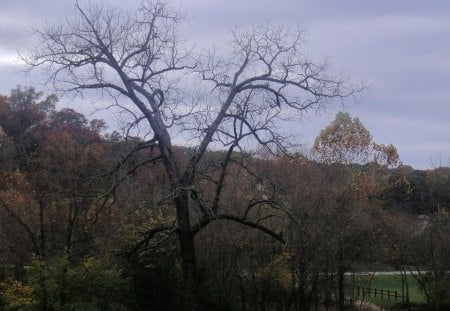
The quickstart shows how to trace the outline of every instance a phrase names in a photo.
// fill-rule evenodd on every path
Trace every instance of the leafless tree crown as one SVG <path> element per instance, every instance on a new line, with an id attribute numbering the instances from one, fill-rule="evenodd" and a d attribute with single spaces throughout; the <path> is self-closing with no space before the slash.
<path id="1" fill-rule="evenodd" d="M 120 108 L 132 113 L 136 123 L 146 119 L 158 139 L 170 126 L 177 125 L 185 131 L 189 131 L 188 137 L 199 139 L 200 154 L 215 139 L 226 145 L 237 144 L 250 138 L 270 148 L 286 149 L 289 145 L 277 129 L 277 122 L 290 119 L 310 109 L 319 109 L 331 99 L 342 99 L 356 92 L 344 79 L 328 76 L 326 63 L 314 64 L 303 54 L 303 31 L 297 28 L 273 27 L 265 23 L 247 31 L 236 30 L 231 33 L 230 56 L 226 57 L 213 50 L 197 54 L 193 49 L 188 49 L 177 29 L 185 17 L 163 1 L 143 1 L 140 8 L 135 14 L 95 5 L 85 8 L 76 2 L 77 17 L 68 20 L 63 24 L 36 31 L 41 40 L 40 46 L 24 58 L 30 68 L 43 67 L 49 72 L 49 80 L 57 90 L 83 92 L 87 89 L 94 89 L 111 94 L 114 98 L 123 97 L 131 100 L 132 106 L 116 101 Z M 200 96 L 194 96 L 194 90 L 199 86 L 208 92 Z"/>
<path id="2" fill-rule="evenodd" d="M 198 53 L 187 47 L 187 43 L 179 34 L 178 27 L 185 18 L 164 1 L 143 0 L 137 13 L 125 12 L 95 4 L 85 7 L 75 2 L 76 17 L 67 20 L 62 24 L 35 31 L 42 42 L 30 55 L 23 57 L 30 69 L 43 68 L 48 72 L 49 82 L 59 91 L 83 94 L 90 90 L 111 96 L 114 107 L 133 116 L 128 128 L 147 122 L 152 137 L 141 145 L 158 150 L 155 156 L 143 163 L 161 161 L 164 167 L 171 193 L 176 219 L 175 223 L 162 224 L 148 231 L 142 243 L 146 244 L 160 232 L 179 235 L 187 310 L 196 310 L 196 267 L 194 237 L 201 229 L 217 219 L 233 221 L 259 230 L 279 240 L 283 240 L 281 233 L 266 226 L 266 221 L 280 213 L 288 213 L 275 202 L 272 188 L 265 186 L 257 180 L 257 185 L 265 194 L 242 203 L 243 212 L 229 211 L 222 199 L 229 171 L 233 165 L 240 165 L 239 169 L 251 174 L 244 162 L 236 162 L 233 158 L 234 150 L 251 142 L 253 147 L 260 146 L 271 152 L 286 151 L 292 143 L 280 130 L 280 123 L 300 116 L 307 111 L 322 108 L 331 100 L 341 100 L 356 92 L 344 79 L 331 77 L 327 73 L 326 63 L 314 64 L 302 52 L 302 30 L 263 24 L 246 31 L 237 30 L 231 33 L 228 56 L 216 50 Z M 185 164 L 174 155 L 172 141 L 175 130 L 180 131 L 196 145 Z M 226 149 L 219 164 L 208 173 L 200 170 L 201 160 L 210 145 L 219 145 Z M 209 199 L 202 196 L 201 186 L 208 182 Z M 262 215 L 255 211 L 268 207 L 273 211 Z"/>

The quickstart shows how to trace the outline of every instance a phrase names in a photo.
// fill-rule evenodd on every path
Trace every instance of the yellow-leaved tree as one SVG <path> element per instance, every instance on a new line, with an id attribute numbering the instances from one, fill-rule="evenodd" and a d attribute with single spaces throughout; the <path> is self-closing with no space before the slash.
<path id="1" fill-rule="evenodd" d="M 338 304 L 340 309 L 344 309 L 344 274 L 363 253 L 355 250 L 360 243 L 367 243 L 354 238 L 358 236 L 374 238 L 374 234 L 381 232 L 377 226 L 382 226 L 383 222 L 377 208 L 377 192 L 380 188 L 381 177 L 385 175 L 387 168 L 396 166 L 400 160 L 396 148 L 392 144 L 388 145 L 379 144 L 374 142 L 371 135 L 359 119 L 346 112 L 339 112 L 331 123 L 321 131 L 315 141 L 311 151 L 314 159 L 328 168 L 334 184 L 335 198 L 328 198 L 329 204 L 334 206 L 332 210 L 336 234 L 334 235 L 336 251 L 336 269 L 338 277 Z M 360 249 L 367 249 L 371 247 L 361 247 Z M 371 219 L 370 224 L 366 219 Z"/>

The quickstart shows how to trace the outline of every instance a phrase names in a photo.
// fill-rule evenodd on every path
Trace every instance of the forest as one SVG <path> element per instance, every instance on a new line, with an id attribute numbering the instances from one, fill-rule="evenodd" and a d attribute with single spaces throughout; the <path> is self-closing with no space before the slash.
<path id="1" fill-rule="evenodd" d="M 221 206 L 228 215 L 199 230 L 195 238 L 197 252 L 199 305 L 205 310 L 312 310 L 339 305 L 343 291 L 339 290 L 344 273 L 389 268 L 431 272 L 418 275 L 429 306 L 433 308 L 448 304 L 450 283 L 447 273 L 450 231 L 449 207 L 450 167 L 422 171 L 400 164 L 393 166 L 381 163 L 381 158 L 363 125 L 347 113 L 339 113 L 334 122 L 319 135 L 314 146 L 323 156 L 299 154 L 270 154 L 262 150 L 253 152 L 209 150 L 201 161 L 196 182 L 202 192 L 191 196 L 190 200 L 214 201 L 216 183 L 225 159 L 229 161 L 228 173 L 223 179 Z M 183 277 L 180 260 L 180 252 L 173 225 L 177 219 L 171 204 L 172 193 L 162 164 L 152 160 L 149 143 L 136 137 L 124 137 L 116 132 L 106 134 L 106 123 L 101 120 L 88 120 L 84 115 L 69 108 L 56 110 L 57 96 L 45 96 L 31 87 L 17 87 L 9 95 L 0 97 L 0 173 L 1 301 L 3 310 L 178 310 L 183 308 Z M 351 132 L 352 141 L 361 143 L 359 147 L 352 146 L 352 161 L 357 153 L 377 156 L 367 163 L 323 162 L 324 149 L 329 133 L 337 134 L 336 125 Z M 174 152 L 180 163 L 186 163 L 193 149 L 175 145 Z M 202 212 L 194 210 L 191 217 L 201 224 Z M 336 146 L 334 154 L 342 154 L 347 143 Z M 356 132 L 369 139 L 355 140 Z"/>
<path id="2" fill-rule="evenodd" d="M 304 50 L 304 31 L 297 27 L 273 26 L 268 23 L 232 31 L 224 49 L 197 50 L 183 35 L 186 17 L 168 2 L 144 0 L 134 13 L 92 2 L 83 6 L 75 0 L 74 15 L 56 24 L 34 29 L 35 48 L 19 55 L 27 74 L 37 74 L 53 92 L 43 93 L 33 87 L 18 87 L 0 97 L 0 240 L 0 302 L 3 310 L 344 310 L 353 304 L 348 295 L 348 274 L 394 270 L 412 274 L 425 300 L 421 307 L 431 310 L 448 309 L 450 283 L 448 254 L 450 246 L 449 198 L 450 170 L 447 166 L 421 171 L 403 164 L 394 145 L 376 142 L 360 120 L 345 111 L 345 100 L 359 95 L 366 87 L 342 75 L 331 74 L 327 62 L 315 62 Z M 343 111 L 318 134 L 313 146 L 300 148 L 287 129 L 301 125 L 304 117 L 340 105 Z M 81 102 L 89 103 L 97 112 L 107 113 L 109 120 L 91 119 L 76 110 Z M 64 97 L 67 108 L 59 108 L 57 94 Z"/>

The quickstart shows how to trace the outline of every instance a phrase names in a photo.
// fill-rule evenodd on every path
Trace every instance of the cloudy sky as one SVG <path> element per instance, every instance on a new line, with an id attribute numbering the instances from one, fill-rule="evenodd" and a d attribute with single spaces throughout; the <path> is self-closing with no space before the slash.
<path id="1" fill-rule="evenodd" d="M 449 165 L 450 153 L 450 1 L 396 0 L 276 0 L 191 0 L 187 1 L 175 0 L 174 4 L 181 6 L 190 20 L 186 26 L 192 40 L 197 42 L 198 46 L 219 45 L 227 38 L 227 32 L 234 27 L 244 27 L 263 22 L 290 25 L 300 24 L 306 31 L 305 51 L 317 60 L 328 59 L 333 73 L 351 76 L 356 81 L 364 81 L 368 88 L 356 101 L 350 99 L 344 108 L 353 115 L 359 117 L 371 133 L 376 142 L 395 145 L 398 149 L 403 162 L 419 169 L 432 168 L 439 165 Z M 73 13 L 73 0 L 0 0 L 0 94 L 6 94 L 17 85 L 37 85 L 36 77 L 19 74 L 14 70 L 20 67 L 16 60 L 17 50 L 25 53 L 33 44 L 30 27 L 59 21 Z M 320 116 L 310 115 L 296 127 L 297 141 L 310 146 L 321 129 L 332 120 L 340 107 L 331 107 Z M 104 0 L 106 4 L 134 7 L 140 0 Z M 62 99 L 62 104 L 68 104 L 68 100 Z"/>

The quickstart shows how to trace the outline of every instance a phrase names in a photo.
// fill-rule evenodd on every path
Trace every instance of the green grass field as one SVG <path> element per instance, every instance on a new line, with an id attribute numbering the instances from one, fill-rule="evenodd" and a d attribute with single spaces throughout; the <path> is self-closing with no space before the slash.
<path id="1" fill-rule="evenodd" d="M 384 293 L 384 298 L 381 298 L 380 292 L 378 292 L 377 297 L 374 297 L 374 293 L 372 292 L 370 297 L 366 296 L 364 300 L 369 301 L 383 307 L 390 307 L 400 303 L 401 305 L 402 299 L 398 298 L 396 302 L 392 296 L 389 301 L 386 294 L 387 290 L 393 291 L 397 291 L 398 295 L 402 295 L 402 280 L 400 275 L 380 275 L 372 276 L 366 275 L 364 276 L 357 276 L 354 283 L 361 287 L 370 288 L 379 290 L 383 289 Z M 409 293 L 409 299 L 411 304 L 418 305 L 425 303 L 425 297 L 419 289 L 418 283 L 412 275 L 408 275 L 407 278 Z M 351 277 L 347 277 L 347 284 L 351 283 Z M 362 291 L 360 291 L 360 296 L 356 299 L 362 299 Z"/>

